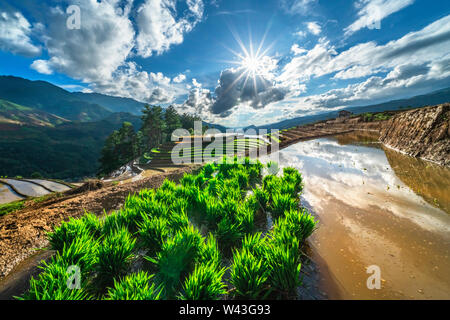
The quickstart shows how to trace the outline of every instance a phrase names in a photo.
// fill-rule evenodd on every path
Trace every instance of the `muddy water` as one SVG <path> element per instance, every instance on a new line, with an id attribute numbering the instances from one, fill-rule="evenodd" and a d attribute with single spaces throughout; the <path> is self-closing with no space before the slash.
<path id="1" fill-rule="evenodd" d="M 35 197 L 42 196 L 50 193 L 49 191 L 42 187 L 33 183 L 29 182 L 11 179 L 4 179 L 6 182 L 14 186 L 18 191 L 24 195 Z"/>
<path id="2" fill-rule="evenodd" d="M 450 226 L 449 199 L 450 173 L 449 169 L 433 165 L 383 148 L 374 137 L 367 134 L 348 134 L 339 136 L 302 142 L 279 151 L 280 166 L 292 166 L 298 168 L 304 176 L 305 187 L 302 199 L 320 219 L 320 225 L 309 241 L 311 258 L 316 262 L 320 276 L 318 286 L 330 299 L 450 299 Z M 377 265 L 381 272 L 381 288 L 369 290 L 367 286 L 367 267 Z"/>
<path id="3" fill-rule="evenodd" d="M 22 197 L 21 197 L 14 192 L 10 187 L 4 184 L 0 183 L 0 204 L 8 203 L 14 201 L 22 199 Z"/>
<path id="4" fill-rule="evenodd" d="M 40 179 L 29 179 L 29 180 L 37 183 L 44 186 L 49 189 L 55 192 L 63 192 L 69 190 L 71 188 L 63 184 L 52 181 Z"/>

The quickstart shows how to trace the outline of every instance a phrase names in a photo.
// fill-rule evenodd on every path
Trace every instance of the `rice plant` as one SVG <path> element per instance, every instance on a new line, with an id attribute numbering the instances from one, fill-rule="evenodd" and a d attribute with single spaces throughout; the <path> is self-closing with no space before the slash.
<path id="1" fill-rule="evenodd" d="M 250 234 L 246 235 L 242 241 L 242 250 L 246 250 L 253 254 L 255 256 L 259 258 L 264 258 L 266 254 L 268 242 L 266 237 L 263 237 L 261 232 L 256 232 L 258 233 Z"/>
<path id="2" fill-rule="evenodd" d="M 267 208 L 269 201 L 269 193 L 264 189 L 256 188 L 251 190 L 253 190 L 253 193 L 257 200 L 261 209 L 265 211 Z"/>
<path id="3" fill-rule="evenodd" d="M 299 193 L 303 188 L 302 180 L 303 182 L 302 176 L 297 169 L 290 167 L 287 167 L 283 168 L 283 181 L 294 184 L 295 188 L 295 193 Z"/>
<path id="4" fill-rule="evenodd" d="M 263 299 L 268 294 L 267 285 L 267 280 L 270 274 L 269 268 L 265 262 L 265 260 L 257 257 L 248 250 L 243 249 L 234 251 L 233 256 L 233 262 L 231 268 L 230 281 L 236 291 L 232 292 L 234 296 L 241 299 Z"/>
<path id="5" fill-rule="evenodd" d="M 39 268 L 43 270 L 36 278 L 32 277 L 30 281 L 30 289 L 21 297 L 16 297 L 21 300 L 87 300 L 92 298 L 85 289 L 87 285 L 86 282 L 86 278 L 82 272 L 81 279 L 80 288 L 76 288 L 68 286 L 69 277 L 72 275 L 68 273 L 69 264 L 56 255 L 49 263 L 45 262 Z"/>
<path id="6" fill-rule="evenodd" d="M 119 230 L 124 228 L 132 232 L 136 230 L 137 226 L 137 222 L 136 220 L 139 212 L 129 209 L 121 209 L 123 210 L 116 211 L 106 216 L 103 222 L 103 227 L 102 231 L 105 235 L 113 233 Z"/>
<path id="7" fill-rule="evenodd" d="M 177 232 L 174 237 L 166 240 L 163 244 L 161 249 L 157 254 L 156 258 L 146 257 L 147 260 L 155 264 L 158 270 L 157 279 L 163 284 L 165 296 L 167 298 L 171 298 L 179 286 L 182 274 L 190 271 L 201 250 L 201 246 L 202 238 L 199 232 L 191 226 L 189 227 Z"/>
<path id="8" fill-rule="evenodd" d="M 290 210 L 285 212 L 285 218 L 277 221 L 274 226 L 274 231 L 278 233 L 278 230 L 285 229 L 289 232 L 296 236 L 301 242 L 305 241 L 313 232 L 317 223 L 312 215 L 310 215 L 307 211 L 303 208 L 299 210 Z"/>
<path id="9" fill-rule="evenodd" d="M 194 271 L 185 279 L 183 287 L 183 292 L 180 296 L 180 299 L 185 300 L 217 300 L 221 295 L 226 293 L 226 287 L 222 280 L 222 279 L 227 268 L 218 269 L 214 264 L 200 264 L 195 266 Z"/>
<path id="10" fill-rule="evenodd" d="M 298 240 L 294 239 L 293 242 L 287 245 L 280 245 L 272 243 L 267 251 L 267 262 L 270 268 L 270 272 L 269 281 L 272 287 L 276 289 L 285 296 L 294 292 L 296 288 L 300 285 L 300 274 L 301 264 L 298 257 Z"/>
<path id="11" fill-rule="evenodd" d="M 243 233 L 240 225 L 232 222 L 229 217 L 224 217 L 219 223 L 215 232 L 215 236 L 219 243 L 220 247 L 225 253 L 229 253 L 231 248 L 235 246 L 243 237 Z"/>
<path id="12" fill-rule="evenodd" d="M 161 287 L 156 287 L 152 280 L 155 275 L 150 275 L 145 272 L 141 271 L 139 272 L 128 275 L 120 281 L 114 280 L 114 287 L 108 290 L 107 300 L 160 300 L 162 291 Z"/>
<path id="13" fill-rule="evenodd" d="M 205 165 L 202 170 L 203 174 L 206 179 L 210 179 L 215 171 L 216 169 L 214 163 L 209 163 Z"/>
<path id="14" fill-rule="evenodd" d="M 210 233 L 207 238 L 202 244 L 200 249 L 198 261 L 203 264 L 211 264 L 217 267 L 220 265 L 221 260 L 221 256 L 220 251 L 219 251 L 217 242 L 213 235 Z"/>
<path id="15" fill-rule="evenodd" d="M 98 250 L 96 262 L 97 280 L 102 287 L 113 283 L 113 279 L 121 276 L 125 274 L 133 257 L 132 253 L 135 245 L 135 241 L 127 229 L 123 228 L 114 231 L 106 236 Z"/>
<path id="16" fill-rule="evenodd" d="M 80 268 L 86 272 L 92 270 L 95 263 L 95 259 L 99 244 L 98 241 L 93 239 L 91 235 L 87 234 L 83 234 L 72 241 L 72 243 L 68 245 L 64 244 L 64 246 L 61 252 L 57 252 L 57 257 L 63 261 L 70 265 L 76 265 Z"/>
<path id="17" fill-rule="evenodd" d="M 170 232 L 168 225 L 168 221 L 164 218 L 147 218 L 139 225 L 139 236 L 142 241 L 144 246 L 148 251 L 153 253 L 159 251 L 163 243 L 167 238 L 169 236 Z"/>
<path id="18" fill-rule="evenodd" d="M 254 229 L 254 212 L 255 212 L 247 203 L 241 204 L 243 205 L 238 206 L 235 217 L 235 221 L 240 225 L 243 232 L 245 233 L 249 233 L 253 231 Z"/>
<path id="19" fill-rule="evenodd" d="M 298 199 L 294 198 L 292 198 L 290 194 L 285 194 L 277 193 L 272 196 L 272 203 L 270 207 L 270 210 L 274 219 L 284 216 L 285 212 L 287 211 L 294 210 L 298 208 Z"/>
<path id="20" fill-rule="evenodd" d="M 91 235 L 91 230 L 88 223 L 87 223 L 82 219 L 76 219 L 70 218 L 70 220 L 66 222 L 62 222 L 60 226 L 56 227 L 53 232 L 49 233 L 48 236 L 51 248 L 61 252 L 65 246 L 70 246 L 75 239 L 84 235 Z"/>

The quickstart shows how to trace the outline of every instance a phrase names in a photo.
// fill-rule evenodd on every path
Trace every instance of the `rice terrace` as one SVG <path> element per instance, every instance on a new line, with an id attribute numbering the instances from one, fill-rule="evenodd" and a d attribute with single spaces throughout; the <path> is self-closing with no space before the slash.
<path id="1" fill-rule="evenodd" d="M 281 319 L 286 312 L 304 316 L 304 311 L 355 310 L 356 300 L 363 300 L 368 309 L 385 310 L 385 302 L 376 305 L 373 300 L 397 300 L 388 307 L 411 313 L 447 305 L 450 295 L 450 4 L 442 1 L 410 0 L 75 0 L 5 1 L 0 2 L 0 302 L 21 311 L 26 304 L 56 306 L 56 299 L 81 310 L 90 306 L 115 313 L 128 300 L 133 311 L 179 319 L 252 317 Z M 414 301 L 402 306 L 400 300 Z"/>

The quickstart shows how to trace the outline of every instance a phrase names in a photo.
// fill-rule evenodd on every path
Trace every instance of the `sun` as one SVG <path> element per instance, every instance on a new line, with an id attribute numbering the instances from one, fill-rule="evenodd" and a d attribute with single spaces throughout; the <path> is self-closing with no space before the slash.
<path id="1" fill-rule="evenodd" d="M 241 67 L 243 67 L 248 72 L 253 74 L 254 75 L 258 73 L 258 71 L 260 71 L 263 66 L 262 64 L 263 60 L 259 57 L 258 57 L 246 56 L 248 57 L 244 57 L 241 62 Z"/>

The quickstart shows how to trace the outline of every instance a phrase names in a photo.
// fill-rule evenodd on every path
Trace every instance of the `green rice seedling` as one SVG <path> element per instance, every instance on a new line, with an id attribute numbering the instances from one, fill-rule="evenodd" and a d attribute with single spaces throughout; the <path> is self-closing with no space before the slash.
<path id="1" fill-rule="evenodd" d="M 103 219 L 102 233 L 106 235 L 114 232 L 123 228 L 125 228 L 130 231 L 134 231 L 137 226 L 136 220 L 139 213 L 133 210 L 125 209 L 121 209 L 123 210 L 116 211 L 111 214 L 106 216 L 104 220 Z"/>
<path id="2" fill-rule="evenodd" d="M 308 213 L 303 207 L 299 210 L 290 210 L 285 212 L 285 218 L 277 221 L 274 226 L 274 232 L 279 232 L 279 230 L 284 229 L 293 234 L 301 241 L 299 242 L 304 242 L 313 232 L 317 223 L 313 216 Z"/>
<path id="3" fill-rule="evenodd" d="M 164 205 L 165 206 L 170 205 L 176 198 L 175 191 L 173 190 L 174 191 L 167 189 L 158 189 L 155 194 L 155 199 L 157 203 L 160 203 Z"/>
<path id="4" fill-rule="evenodd" d="M 142 271 L 128 275 L 123 279 L 119 281 L 114 280 L 114 287 L 108 290 L 107 300 L 160 300 L 162 291 L 161 287 L 156 287 L 152 280 L 154 276 Z"/>
<path id="5" fill-rule="evenodd" d="M 266 166 L 270 175 L 276 175 L 279 171 L 279 166 L 277 162 L 276 162 L 271 161 L 267 162 Z"/>
<path id="6" fill-rule="evenodd" d="M 283 181 L 284 181 L 290 184 L 294 184 L 295 188 L 295 192 L 298 193 L 303 189 L 303 180 L 301 175 L 297 169 L 290 167 L 287 167 L 283 168 Z"/>
<path id="7" fill-rule="evenodd" d="M 166 240 L 170 233 L 168 222 L 165 218 L 158 217 L 156 218 L 146 218 L 139 226 L 139 236 L 142 241 L 144 246 L 148 251 L 148 252 L 155 253 L 159 251 L 164 241 Z"/>
<path id="8" fill-rule="evenodd" d="M 133 257 L 132 253 L 135 246 L 135 241 L 127 229 L 122 228 L 112 232 L 106 236 L 102 243 L 99 247 L 97 253 L 96 269 L 97 273 L 97 280 L 101 288 L 113 284 L 113 279 L 121 276 L 125 274 L 130 263 Z"/>
<path id="9" fill-rule="evenodd" d="M 190 185 L 194 185 L 196 181 L 195 182 L 195 178 L 192 174 L 188 174 L 186 172 L 183 177 L 182 177 L 180 181 L 181 185 L 186 186 Z"/>
<path id="10" fill-rule="evenodd" d="M 157 254 L 156 258 L 146 257 L 147 260 L 155 264 L 156 264 L 158 271 L 157 278 L 164 287 L 165 298 L 172 298 L 176 290 L 179 288 L 181 276 L 191 270 L 194 263 L 198 258 L 201 251 L 202 238 L 199 232 L 191 226 L 189 226 L 176 233 L 174 237 L 166 240 L 163 244 L 161 249 Z"/>
<path id="11" fill-rule="evenodd" d="M 201 265 L 196 265 L 194 271 L 185 279 L 183 287 L 183 293 L 179 296 L 183 300 L 217 300 L 222 295 L 226 293 L 226 287 L 222 280 L 225 272 L 226 268 L 219 269 L 212 264 L 199 264 Z"/>
<path id="12" fill-rule="evenodd" d="M 240 299 L 264 299 L 268 292 L 267 289 L 267 280 L 270 274 L 270 270 L 264 260 L 253 255 L 249 250 L 242 249 L 234 251 L 233 256 L 233 262 L 231 267 L 230 282 L 235 287 L 234 296 Z"/>
<path id="13" fill-rule="evenodd" d="M 30 289 L 21 297 L 16 297 L 21 300 L 88 300 L 92 298 L 85 289 L 87 286 L 87 278 L 82 270 L 80 279 L 81 283 L 79 288 L 67 286 L 70 282 L 70 278 L 73 274 L 69 273 L 70 269 L 69 268 L 70 264 L 61 259 L 61 258 L 58 254 L 49 262 L 45 262 L 39 268 L 43 270 L 36 278 L 32 277 L 30 281 Z"/>
<path id="14" fill-rule="evenodd" d="M 51 248 L 61 252 L 65 246 L 69 246 L 75 239 L 84 235 L 90 235 L 91 233 L 89 226 L 84 220 L 80 219 L 76 219 L 70 218 L 70 220 L 66 222 L 62 222 L 60 226 L 56 227 L 53 232 L 49 233 L 48 236 Z"/>
<path id="15" fill-rule="evenodd" d="M 215 236 L 218 241 L 221 248 L 223 252 L 228 253 L 230 252 L 231 248 L 239 243 L 243 236 L 243 232 L 240 225 L 231 221 L 229 217 L 224 217 L 219 223 L 215 232 Z"/>
<path id="16" fill-rule="evenodd" d="M 64 244 L 63 252 L 57 252 L 57 256 L 63 261 L 70 265 L 76 265 L 84 271 L 91 271 L 94 267 L 96 255 L 98 249 L 99 243 L 98 241 L 93 239 L 93 237 L 89 234 L 84 234 L 71 241 L 73 242 L 69 245 Z"/>
<path id="17" fill-rule="evenodd" d="M 203 167 L 202 172 L 205 178 L 208 179 L 212 178 L 213 173 L 216 171 L 216 167 L 215 167 L 214 163 L 208 163 Z"/>
<path id="18" fill-rule="evenodd" d="M 219 198 L 223 200 L 227 199 L 234 200 L 242 200 L 242 193 L 238 183 L 237 180 L 230 180 L 228 179 L 223 182 L 223 184 L 219 186 L 218 195 Z"/>
<path id="19" fill-rule="evenodd" d="M 255 213 L 260 209 L 260 205 L 258 200 L 254 193 L 246 197 L 244 204 L 249 208 Z"/>
<path id="20" fill-rule="evenodd" d="M 139 190 L 138 196 L 140 199 L 145 200 L 152 200 L 154 198 L 155 194 L 155 193 L 154 189 L 144 189 L 140 191 Z"/>
<path id="21" fill-rule="evenodd" d="M 207 198 L 208 200 L 209 196 L 206 192 L 199 189 L 198 190 L 194 196 L 193 197 L 193 204 L 195 209 L 199 212 L 204 213 L 206 210 L 207 202 Z"/>
<path id="22" fill-rule="evenodd" d="M 236 222 L 240 225 L 243 232 L 245 233 L 249 233 L 253 231 L 254 229 L 254 215 L 255 211 L 248 205 L 245 203 L 243 204 L 238 206 L 235 217 Z"/>
<path id="23" fill-rule="evenodd" d="M 300 285 L 300 275 L 301 263 L 299 262 L 298 251 L 298 240 L 295 239 L 293 242 L 288 245 L 280 245 L 272 243 L 267 250 L 267 261 L 270 268 L 270 272 L 269 281 L 272 287 L 276 289 L 285 296 L 294 292 L 296 288 Z"/>
<path id="24" fill-rule="evenodd" d="M 170 212 L 172 213 L 167 216 L 168 225 L 172 230 L 176 232 L 176 231 L 180 230 L 189 226 L 189 219 L 187 214 L 185 211 L 181 211 L 176 213 L 172 211 Z"/>
<path id="25" fill-rule="evenodd" d="M 252 189 L 254 195 L 258 202 L 260 208 L 264 210 L 264 211 L 267 210 L 268 205 L 269 201 L 269 193 L 264 189 L 258 188 L 254 188 L 256 189 Z"/>
<path id="26" fill-rule="evenodd" d="M 251 234 L 247 234 L 242 241 L 242 250 L 247 250 L 251 253 L 256 257 L 261 259 L 265 258 L 267 245 L 268 245 L 267 237 L 263 237 L 261 232 Z"/>
<path id="27" fill-rule="evenodd" d="M 287 194 L 291 196 L 291 198 L 296 198 L 298 197 L 298 193 L 296 190 L 295 184 L 293 183 L 285 182 L 283 179 L 283 182 L 280 187 L 280 193 L 283 194 Z"/>
<path id="28" fill-rule="evenodd" d="M 172 193 L 173 192 L 175 191 L 176 185 L 174 182 L 167 179 L 165 179 L 162 184 L 158 190 L 160 190 Z"/>
<path id="29" fill-rule="evenodd" d="M 216 229 L 218 224 L 220 220 L 224 217 L 222 207 L 218 200 L 212 197 L 208 197 L 206 200 L 205 216 L 205 220 L 206 220 L 210 229 Z"/>
<path id="30" fill-rule="evenodd" d="M 199 262 L 203 264 L 212 264 L 218 267 L 220 265 L 221 259 L 221 255 L 218 246 L 217 242 L 213 235 L 210 233 L 206 239 L 203 243 L 200 249 L 199 258 Z"/>
<path id="31" fill-rule="evenodd" d="M 213 196 L 217 196 L 218 195 L 218 191 L 223 184 L 223 180 L 216 177 L 209 179 L 207 190 L 208 193 Z"/>
<path id="32" fill-rule="evenodd" d="M 249 182 L 252 184 L 254 184 L 260 181 L 261 179 L 261 169 L 256 166 L 257 165 L 252 165 L 248 170 L 249 178 Z"/>
<path id="33" fill-rule="evenodd" d="M 235 222 L 236 220 L 236 216 L 238 209 L 238 201 L 232 198 L 224 198 L 220 204 L 222 212 L 222 216 L 227 216 L 230 220 L 231 221 Z"/>
<path id="34" fill-rule="evenodd" d="M 286 194 L 277 193 L 272 196 L 272 203 L 270 207 L 270 210 L 274 219 L 276 219 L 280 217 L 283 217 L 286 211 L 294 210 L 298 208 L 299 202 L 299 200 L 291 197 L 291 195 L 287 194 Z"/>
<path id="35" fill-rule="evenodd" d="M 271 202 L 273 198 L 273 195 L 281 192 L 281 187 L 282 183 L 280 178 L 276 176 L 272 175 L 268 175 L 263 178 L 263 189 L 268 192 L 269 198 L 269 202 Z"/>
<path id="36" fill-rule="evenodd" d="M 245 190 L 248 187 L 249 183 L 249 175 L 246 171 L 242 170 L 238 170 L 234 175 L 238 183 L 241 190 Z"/>
<path id="37" fill-rule="evenodd" d="M 101 235 L 102 228 L 102 224 L 99 218 L 95 215 L 91 213 L 86 213 L 81 219 L 84 223 L 89 231 L 95 238 L 99 238 Z"/>

